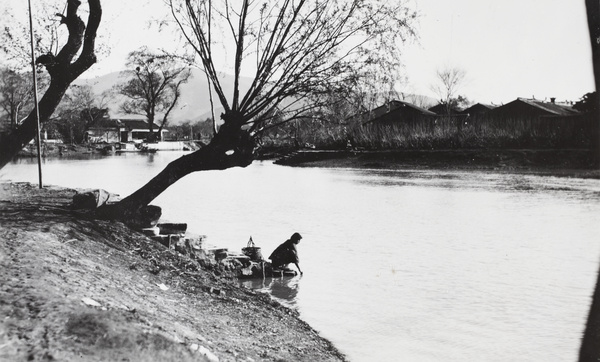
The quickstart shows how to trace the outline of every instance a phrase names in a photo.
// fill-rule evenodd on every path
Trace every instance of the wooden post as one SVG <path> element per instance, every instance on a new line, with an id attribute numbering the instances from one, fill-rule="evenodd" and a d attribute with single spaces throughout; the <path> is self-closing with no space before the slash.
<path id="1" fill-rule="evenodd" d="M 42 179 L 41 154 L 41 148 L 40 125 L 39 107 L 37 88 L 37 82 L 35 62 L 34 44 L 33 33 L 33 27 L 31 5 L 31 0 L 28 0 L 29 14 L 30 35 L 31 55 L 32 74 L 33 80 L 33 89 L 35 106 L 35 110 L 37 126 L 36 134 L 37 146 L 37 159 L 38 163 L 39 185 L 40 190 L 43 186 Z"/>

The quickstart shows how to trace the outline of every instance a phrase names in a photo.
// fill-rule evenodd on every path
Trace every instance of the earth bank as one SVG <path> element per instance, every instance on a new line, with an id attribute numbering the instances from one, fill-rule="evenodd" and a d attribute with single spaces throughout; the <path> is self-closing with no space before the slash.
<path id="1" fill-rule="evenodd" d="M 600 178 L 600 152 L 588 149 L 454 149 L 452 150 L 377 150 L 373 151 L 357 150 L 300 150 L 281 155 L 275 162 L 282 165 L 306 167 L 334 167 L 357 168 L 386 169 L 398 169 L 473 170 L 516 173 L 528 173 L 545 175 L 579 177 Z"/>
<path id="2" fill-rule="evenodd" d="M 342 361 L 346 358 L 331 344 L 298 317 L 297 313 L 263 295 L 238 287 L 217 268 L 208 269 L 193 259 L 173 251 L 120 223 L 95 219 L 91 213 L 72 210 L 69 205 L 76 190 L 53 187 L 38 188 L 28 183 L 0 183 L 0 271 L 0 316 L 0 361 L 319 361 Z"/>

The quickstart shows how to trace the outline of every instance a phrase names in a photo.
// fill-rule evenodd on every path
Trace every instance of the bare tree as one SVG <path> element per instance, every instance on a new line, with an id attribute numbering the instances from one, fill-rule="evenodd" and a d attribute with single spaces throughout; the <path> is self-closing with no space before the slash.
<path id="1" fill-rule="evenodd" d="M 72 85 L 55 112 L 56 116 L 49 121 L 54 123 L 63 140 L 68 141 L 72 144 L 84 142 L 85 137 L 85 133 L 89 127 L 102 118 L 108 116 L 109 93 L 105 92 L 97 96 L 90 85 Z"/>
<path id="2" fill-rule="evenodd" d="M 22 120 L 33 108 L 33 79 L 31 70 L 17 70 L 7 67 L 0 70 L 0 108 L 5 112 L 9 119 L 11 129 L 15 129 L 20 124 Z M 38 90 L 44 91 L 48 85 L 48 77 L 43 74 L 36 74 Z M 42 73 L 40 70 L 38 73 Z"/>
<path id="3" fill-rule="evenodd" d="M 32 105 L 33 89 L 31 72 L 20 72 L 6 68 L 0 71 L 0 106 L 10 120 L 10 128 L 14 129 L 18 126 L 21 114 L 25 112 Z"/>
<path id="4" fill-rule="evenodd" d="M 122 73 L 130 79 L 117 87 L 118 91 L 129 99 L 121 105 L 121 110 L 128 114 L 140 114 L 146 116 L 148 122 L 150 134 L 150 141 L 154 140 L 154 123 L 158 114 L 162 114 L 162 120 L 157 132 L 160 138 L 161 131 L 168 121 L 169 115 L 177 104 L 181 94 L 181 85 L 189 80 L 191 73 L 189 68 L 179 62 L 177 58 L 164 53 L 153 52 L 144 47 L 129 54 L 127 65 L 130 69 Z"/>
<path id="5" fill-rule="evenodd" d="M 217 98 L 224 110 L 221 116 L 222 124 L 208 146 L 174 161 L 144 186 L 115 205 L 105 208 L 104 216 L 123 218 L 140 210 L 181 177 L 196 171 L 225 169 L 236 166 L 244 167 L 252 163 L 258 134 L 275 125 L 268 120 L 279 116 L 282 122 L 305 119 L 318 107 L 326 106 L 323 95 L 335 92 L 341 95 L 348 93 L 372 76 L 374 71 L 391 74 L 399 69 L 402 42 L 415 35 L 411 24 L 417 15 L 406 6 L 405 1 L 368 0 L 242 0 L 233 2 L 229 0 L 168 0 L 172 14 L 188 44 L 192 47 L 214 90 Z M 234 75 L 233 94 L 225 94 L 219 71 L 226 59 L 231 59 L 231 70 Z M 240 92 L 240 79 L 243 74 L 251 74 L 253 81 L 245 93 Z"/>
<path id="6" fill-rule="evenodd" d="M 0 53 L 4 59 L 3 62 L 11 68 L 17 71 L 30 70 L 31 65 L 29 23 L 20 21 L 18 16 L 15 16 L 13 7 L 6 7 L 1 14 L 3 21 L 3 27 L 0 31 Z M 64 43 L 66 32 L 62 32 L 60 28 L 60 17 L 54 16 L 54 14 L 64 12 L 64 2 L 49 2 L 37 2 L 32 9 L 33 12 L 32 17 L 34 29 L 39 30 L 34 32 L 34 47 L 36 54 L 41 54 L 49 52 L 58 53 L 60 42 Z"/>
<path id="7" fill-rule="evenodd" d="M 435 105 L 434 100 L 430 97 L 429 97 L 422 95 L 413 94 L 405 95 L 403 93 L 403 100 L 404 100 L 414 105 L 422 108 L 427 109 L 434 105 Z"/>
<path id="8" fill-rule="evenodd" d="M 110 93 L 106 91 L 99 95 L 94 92 L 93 88 L 89 85 L 71 85 L 71 90 L 66 103 L 65 108 L 67 112 L 72 111 L 78 112 L 86 125 L 90 125 L 98 120 L 98 112 L 94 111 L 95 110 L 108 108 L 108 106 L 110 99 Z"/>
<path id="9" fill-rule="evenodd" d="M 67 0 L 67 4 L 65 14 L 56 14 L 60 19 L 60 24 L 64 24 L 68 31 L 68 38 L 58 52 L 49 51 L 36 59 L 37 64 L 45 67 L 50 77 L 49 85 L 37 106 L 39 110 L 40 122 L 45 122 L 51 117 L 71 83 L 92 65 L 96 62 L 95 48 L 96 32 L 100 23 L 102 12 L 100 0 L 88 0 L 89 12 L 87 24 L 77 15 L 81 3 L 79 0 Z M 0 140 L 0 168 L 5 165 L 29 142 L 35 137 L 37 125 L 35 108 L 20 125 Z"/>
<path id="10" fill-rule="evenodd" d="M 450 114 L 453 106 L 457 104 L 459 100 L 458 92 L 461 86 L 464 84 L 466 73 L 462 68 L 448 66 L 437 70 L 436 74 L 437 76 L 437 82 L 431 86 L 431 90 L 439 97 L 446 110 L 446 114 Z"/>

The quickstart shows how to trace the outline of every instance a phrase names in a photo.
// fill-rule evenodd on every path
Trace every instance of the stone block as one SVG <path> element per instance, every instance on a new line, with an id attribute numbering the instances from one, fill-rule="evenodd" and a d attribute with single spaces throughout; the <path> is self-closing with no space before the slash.
<path id="1" fill-rule="evenodd" d="M 73 197 L 72 206 L 73 209 L 81 209 L 94 210 L 101 206 L 105 204 L 117 202 L 121 199 L 118 195 L 109 193 L 105 190 L 101 189 L 92 190 L 84 191 L 76 193 Z"/>
<path id="2" fill-rule="evenodd" d="M 157 226 L 158 227 L 160 231 L 158 232 L 162 235 L 173 234 L 185 234 L 187 229 L 187 224 L 185 223 L 158 223 Z"/>

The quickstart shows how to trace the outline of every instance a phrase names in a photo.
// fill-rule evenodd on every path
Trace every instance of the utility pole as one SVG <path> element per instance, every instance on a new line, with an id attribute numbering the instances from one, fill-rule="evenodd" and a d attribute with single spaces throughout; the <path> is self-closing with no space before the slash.
<path id="1" fill-rule="evenodd" d="M 41 154 L 41 147 L 40 126 L 39 107 L 38 109 L 39 101 L 38 103 L 37 82 L 35 62 L 34 44 L 33 33 L 33 26 L 31 4 L 31 0 L 28 0 L 29 14 L 30 35 L 31 53 L 32 76 L 33 78 L 33 89 L 35 106 L 34 110 L 36 115 L 37 128 L 36 132 L 37 148 L 38 172 L 39 176 L 39 186 L 40 190 L 43 186 L 42 179 Z"/>

